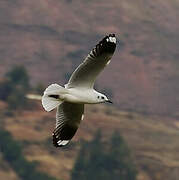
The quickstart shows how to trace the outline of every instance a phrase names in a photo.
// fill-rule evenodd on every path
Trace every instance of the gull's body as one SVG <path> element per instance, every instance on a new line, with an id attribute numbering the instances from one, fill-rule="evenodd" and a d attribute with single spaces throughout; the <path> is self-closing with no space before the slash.
<path id="1" fill-rule="evenodd" d="M 104 69 L 106 65 L 108 65 L 116 47 L 116 39 L 114 34 L 109 34 L 111 35 L 104 37 L 88 55 L 82 64 L 79 65 L 70 78 L 69 82 L 65 86 L 65 88 L 56 84 L 52 84 L 46 89 L 42 98 L 42 105 L 46 111 L 50 111 L 57 107 L 56 122 L 56 127 L 53 134 L 53 142 L 56 147 L 64 146 L 70 141 L 76 132 L 78 128 L 80 123 L 84 116 L 84 104 L 94 104 L 106 102 L 111 102 L 106 96 L 99 92 L 93 89 L 96 78 L 100 72 Z"/>
<path id="2" fill-rule="evenodd" d="M 71 89 L 66 89 L 66 92 L 62 93 L 60 97 L 60 101 L 61 100 L 73 103 L 82 104 L 95 104 L 100 103 L 100 100 L 96 99 L 97 96 L 102 96 L 102 94 L 93 89 L 74 88 L 69 88 Z"/>

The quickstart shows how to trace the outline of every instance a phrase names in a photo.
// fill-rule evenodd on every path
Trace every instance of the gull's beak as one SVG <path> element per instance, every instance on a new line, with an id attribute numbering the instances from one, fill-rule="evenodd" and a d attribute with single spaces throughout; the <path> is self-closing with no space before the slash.
<path id="1" fill-rule="evenodd" d="M 112 101 L 108 100 L 105 102 L 112 103 L 114 103 Z"/>

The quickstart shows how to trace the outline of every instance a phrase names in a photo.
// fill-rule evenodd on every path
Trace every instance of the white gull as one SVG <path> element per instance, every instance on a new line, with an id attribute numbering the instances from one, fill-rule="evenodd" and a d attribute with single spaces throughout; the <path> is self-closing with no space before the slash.
<path id="1" fill-rule="evenodd" d="M 46 111 L 50 111 L 57 108 L 56 119 L 56 127 L 53 133 L 53 143 L 56 147 L 60 147 L 68 144 L 76 132 L 78 128 L 81 121 L 84 117 L 84 104 L 94 104 L 106 102 L 112 102 L 103 94 L 98 92 L 93 88 L 95 80 L 98 75 L 110 62 L 110 60 L 115 50 L 116 46 L 116 38 L 114 34 L 110 34 L 103 38 L 88 55 L 82 64 L 80 64 L 70 77 L 69 82 L 65 86 L 65 88 L 57 84 L 53 84 L 49 86 L 44 92 L 42 99 L 42 105 Z"/>

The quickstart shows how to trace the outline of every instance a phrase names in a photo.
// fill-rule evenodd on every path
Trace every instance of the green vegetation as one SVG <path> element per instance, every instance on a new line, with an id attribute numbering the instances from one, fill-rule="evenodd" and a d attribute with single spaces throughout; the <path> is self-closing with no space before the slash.
<path id="1" fill-rule="evenodd" d="M 94 139 L 90 142 L 83 142 L 82 146 L 71 174 L 71 180 L 97 180 L 101 179 L 106 180 L 112 179 L 113 180 L 135 180 L 136 178 L 137 172 L 133 163 L 132 162 L 129 150 L 124 141 L 118 132 L 115 132 L 110 139 L 105 145 L 101 139 L 101 134 L 99 130 L 95 135 Z"/>
<path id="2" fill-rule="evenodd" d="M 6 79 L 2 82 L 0 84 L 0 90 L 1 94 L 0 95 L 0 99 L 8 102 L 9 108 L 9 109 L 14 110 L 18 109 L 19 108 L 23 108 L 27 107 L 27 101 L 25 97 L 30 88 L 29 77 L 26 70 L 23 66 L 14 66 L 6 75 Z"/>
<path id="3" fill-rule="evenodd" d="M 2 152 L 4 158 L 14 170 L 21 179 L 22 180 L 56 180 L 56 179 L 45 174 L 37 171 L 36 169 L 36 165 L 37 163 L 32 162 L 28 162 L 24 157 L 22 153 L 22 148 L 20 144 L 12 138 L 12 136 L 6 131 L 2 129 L 0 129 L 0 140 L 1 138 L 0 145 L 0 152 Z"/>
<path id="4" fill-rule="evenodd" d="M 8 79 L 9 83 L 11 83 L 13 85 L 19 85 L 21 84 L 23 89 L 28 89 L 30 87 L 29 82 L 29 77 L 26 70 L 23 66 L 17 66 L 13 67 L 9 72 L 7 72 L 6 76 Z"/>
<path id="5" fill-rule="evenodd" d="M 42 95 L 45 89 L 45 86 L 41 83 L 39 82 L 34 89 L 35 93 Z"/>

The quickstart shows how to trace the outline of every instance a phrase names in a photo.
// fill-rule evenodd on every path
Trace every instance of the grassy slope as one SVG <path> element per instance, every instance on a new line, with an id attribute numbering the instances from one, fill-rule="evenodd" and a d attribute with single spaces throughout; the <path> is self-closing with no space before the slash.
<path id="1" fill-rule="evenodd" d="M 0 77 L 14 64 L 20 63 L 26 66 L 32 78 L 32 83 L 42 82 L 46 85 L 55 82 L 65 83 L 74 69 L 81 61 L 97 41 L 105 34 L 111 32 L 115 32 L 120 38 L 122 43 L 119 45 L 112 62 L 109 66 L 99 78 L 99 89 L 106 89 L 112 92 L 114 99 L 118 105 L 124 109 L 132 109 L 139 111 L 143 111 L 174 115 L 177 111 L 179 100 L 175 95 L 178 91 L 178 65 L 179 26 L 176 19 L 179 15 L 179 2 L 176 0 L 160 0 L 156 1 L 136 0 L 132 1 L 128 0 L 114 0 L 110 1 L 104 0 L 103 3 L 96 1 L 85 2 L 81 0 L 73 1 L 69 1 L 65 0 L 61 1 L 35 0 L 30 1 L 26 0 L 22 1 L 18 0 L 14 1 L 6 0 L 1 0 L 0 5 L 0 69 L 1 73 Z"/>
<path id="2" fill-rule="evenodd" d="M 20 114 L 17 113 L 15 117 L 5 117 L 4 126 L 8 131 L 12 133 L 15 138 L 21 141 L 24 146 L 24 153 L 27 159 L 31 161 L 39 161 L 39 169 L 52 175 L 66 180 L 69 179 L 70 171 L 73 166 L 75 158 L 80 147 L 80 139 L 84 139 L 89 140 L 97 129 L 101 128 L 106 140 L 115 129 L 118 129 L 126 140 L 131 149 L 136 163 L 140 171 L 138 180 L 155 180 L 168 179 L 173 180 L 178 177 L 179 163 L 178 153 L 179 147 L 178 139 L 179 137 L 179 132 L 178 130 L 179 126 L 178 122 L 170 119 L 153 116 L 149 116 L 141 115 L 136 113 L 120 111 L 114 108 L 101 105 L 94 106 L 88 106 L 86 109 L 86 116 L 80 127 L 80 128 L 72 142 L 66 149 L 57 149 L 52 146 L 51 135 L 55 122 L 55 112 L 49 113 L 43 112 L 40 106 L 34 111 L 27 111 Z"/>

